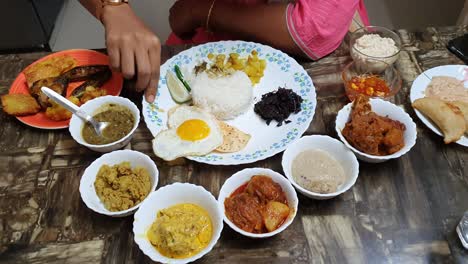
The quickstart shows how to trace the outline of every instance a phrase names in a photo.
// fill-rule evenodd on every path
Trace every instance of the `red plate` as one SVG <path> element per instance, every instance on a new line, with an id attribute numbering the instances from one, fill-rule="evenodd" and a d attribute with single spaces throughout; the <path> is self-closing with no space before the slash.
<path id="1" fill-rule="evenodd" d="M 108 56 L 102 53 L 90 50 L 73 49 L 75 50 L 67 50 L 51 54 L 40 59 L 31 64 L 30 66 L 50 58 L 66 54 L 76 59 L 77 63 L 77 66 L 95 64 L 109 64 L 109 60 Z M 38 128 L 45 129 L 57 129 L 68 128 L 70 120 L 58 121 L 54 121 L 46 117 L 44 112 L 40 112 L 34 115 L 19 117 L 17 119 L 27 125 Z M 108 95 L 118 96 L 122 90 L 123 78 L 121 74 L 117 72 L 113 72 L 111 79 L 106 82 L 102 87 L 102 88 L 106 90 Z M 24 73 L 20 73 L 12 84 L 9 91 L 10 94 L 29 94 Z M 73 82 L 75 83 L 70 83 L 67 89 L 67 98 L 71 94 L 74 89 L 79 86 L 83 82 Z"/>

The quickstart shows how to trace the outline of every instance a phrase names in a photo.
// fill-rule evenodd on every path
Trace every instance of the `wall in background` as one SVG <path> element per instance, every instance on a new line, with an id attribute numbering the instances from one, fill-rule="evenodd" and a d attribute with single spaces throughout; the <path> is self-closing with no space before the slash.
<path id="1" fill-rule="evenodd" d="M 464 0 L 364 0 L 367 7 L 372 24 L 383 26 L 395 29 L 402 28 L 420 28 L 433 25 L 435 26 L 454 25 L 463 6 Z M 50 43 L 50 45 L 54 51 L 73 48 L 104 48 L 104 31 L 102 25 L 93 17 L 79 4 L 77 0 L 65 0 L 63 8 L 55 27 Z M 132 6 L 139 17 L 155 32 L 157 32 L 162 42 L 166 40 L 170 32 L 170 28 L 168 22 L 168 12 L 175 0 L 137 0 L 131 2 Z"/>
<path id="2" fill-rule="evenodd" d="M 458 17 L 463 7 L 465 0 L 364 0 L 372 24 L 396 29 L 401 28 L 406 28 L 410 29 L 419 28 L 430 26 L 444 26 L 455 25 Z"/>
<path id="3" fill-rule="evenodd" d="M 82 7 L 78 0 L 65 0 L 62 11 L 58 19 L 51 39 L 49 43 L 53 51 L 75 48 L 81 48 L 96 49 L 105 47 L 104 34 L 104 27 L 92 15 L 88 13 L 86 9 Z M 168 20 L 169 9 L 176 0 L 138 0 L 136 1 L 131 1 L 131 5 L 139 17 L 155 32 L 157 33 L 163 43 L 169 35 L 170 31 Z"/>

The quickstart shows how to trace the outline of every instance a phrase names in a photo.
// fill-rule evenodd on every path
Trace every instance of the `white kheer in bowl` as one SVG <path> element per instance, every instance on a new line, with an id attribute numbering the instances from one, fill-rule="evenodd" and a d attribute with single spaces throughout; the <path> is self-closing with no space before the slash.
<path id="1" fill-rule="evenodd" d="M 359 164 L 353 152 L 347 148 L 344 144 L 339 141 L 328 136 L 316 135 L 311 136 L 305 136 L 300 139 L 289 146 L 283 154 L 282 163 L 283 171 L 295 188 L 301 193 L 310 198 L 321 200 L 333 198 L 349 190 L 355 183 L 358 177 L 359 171 Z"/>
<path id="2" fill-rule="evenodd" d="M 222 211 L 218 208 L 216 198 L 201 186 L 187 183 L 176 183 L 162 187 L 148 196 L 134 216 L 133 229 L 134 237 L 135 241 L 144 254 L 151 258 L 153 261 L 165 263 L 185 263 L 192 262 L 202 257 L 213 249 L 220 236 L 223 226 Z"/>
<path id="3" fill-rule="evenodd" d="M 351 56 L 358 67 L 367 71 L 376 72 L 384 71 L 388 66 L 393 64 L 398 59 L 402 46 L 400 37 L 394 32 L 386 28 L 377 26 L 365 26 L 353 32 L 350 39 L 350 52 Z"/>
<path id="4" fill-rule="evenodd" d="M 269 169 L 261 168 L 247 168 L 236 173 L 226 180 L 220 191 L 218 199 L 218 205 L 223 215 L 225 222 L 235 231 L 245 236 L 253 238 L 264 238 L 274 236 L 285 230 L 293 221 L 297 213 L 298 207 L 298 198 L 295 189 L 287 179 L 282 175 Z M 250 215 L 246 219 L 244 215 Z"/>
<path id="5" fill-rule="evenodd" d="M 146 155 L 140 152 L 129 150 L 117 150 L 103 155 L 88 166 L 81 177 L 79 189 L 81 197 L 86 206 L 97 213 L 114 217 L 124 217 L 132 214 L 141 206 L 140 202 L 124 210 L 114 211 L 110 210 L 109 207 L 116 208 L 119 206 L 129 207 L 129 196 L 133 196 L 138 188 L 140 200 L 143 196 L 143 201 L 148 198 L 149 194 L 156 189 L 159 177 L 159 172 L 154 162 Z M 128 182 L 129 179 L 131 184 L 124 184 L 128 187 L 120 186 L 114 190 L 110 186 L 99 195 L 96 184 L 96 180 L 99 174 L 108 173 L 112 167 L 121 165 L 123 163 L 129 163 L 131 169 L 137 173 L 144 169 L 149 177 L 150 185 L 139 183 L 140 179 L 132 177 L 135 175 L 124 175 L 123 181 Z M 119 177 L 112 177 L 112 175 L 101 175 L 105 178 L 107 176 L 114 179 L 114 183 L 117 183 Z M 147 193 L 140 193 L 144 186 Z M 101 200 L 100 195 L 109 199 Z M 119 199 L 119 194 L 121 194 L 123 199 Z M 113 172 L 114 176 L 119 173 Z M 107 165 L 107 169 L 102 168 Z"/>

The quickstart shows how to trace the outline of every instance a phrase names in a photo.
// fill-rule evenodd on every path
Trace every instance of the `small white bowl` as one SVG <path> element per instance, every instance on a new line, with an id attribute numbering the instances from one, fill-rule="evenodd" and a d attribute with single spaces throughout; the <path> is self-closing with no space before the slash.
<path id="1" fill-rule="evenodd" d="M 354 153 L 338 140 L 335 139 L 328 136 L 316 135 L 311 136 L 305 136 L 296 141 L 287 148 L 283 155 L 282 162 L 283 171 L 295 188 L 301 193 L 308 197 L 319 200 L 323 200 L 333 198 L 349 190 L 355 183 L 358 177 L 359 171 L 359 164 Z M 324 151 L 330 154 L 343 168 L 346 174 L 345 182 L 339 186 L 336 192 L 324 194 L 310 191 L 297 184 L 293 178 L 291 170 L 293 161 L 298 154 L 305 151 L 314 149 Z"/>
<path id="2" fill-rule="evenodd" d="M 336 124 L 335 129 L 341 141 L 356 154 L 359 160 L 371 163 L 380 163 L 392 159 L 398 158 L 407 153 L 416 143 L 417 133 L 416 125 L 408 114 L 401 108 L 387 101 L 381 99 L 371 98 L 370 101 L 372 111 L 381 116 L 386 116 L 394 120 L 396 120 L 404 124 L 406 128 L 404 132 L 404 136 L 405 146 L 400 150 L 390 155 L 380 156 L 367 154 L 356 149 L 348 142 L 342 134 L 342 131 L 349 119 L 353 102 L 344 106 L 338 113 L 336 119 Z"/>
<path id="3" fill-rule="evenodd" d="M 126 161 L 130 162 L 132 168 L 139 167 L 145 168 L 148 172 L 151 178 L 151 184 L 150 195 L 156 188 L 159 177 L 159 172 L 154 162 L 146 155 L 137 151 L 127 150 L 120 150 L 102 155 L 101 157 L 97 159 L 87 167 L 80 181 L 79 191 L 82 199 L 88 208 L 98 213 L 114 217 L 122 217 L 130 215 L 134 213 L 142 203 L 142 202 L 126 210 L 114 212 L 107 210 L 96 193 L 94 185 L 99 169 L 104 165 L 112 166 Z M 147 196 L 144 200 L 149 198 Z"/>
<path id="4" fill-rule="evenodd" d="M 218 199 L 218 204 L 223 216 L 225 222 L 235 231 L 245 236 L 253 238 L 264 238 L 273 236 L 285 230 L 293 221 L 297 213 L 298 207 L 298 198 L 295 190 L 289 181 L 282 175 L 269 169 L 261 168 L 247 168 L 236 173 L 227 179 L 221 188 Z M 237 188 L 246 183 L 255 175 L 262 175 L 270 177 L 272 180 L 280 185 L 287 198 L 288 204 L 291 210 L 289 215 L 285 222 L 277 229 L 271 232 L 260 234 L 251 233 L 243 230 L 230 221 L 226 215 L 224 205 L 225 199 L 229 197 Z"/>
<path id="5" fill-rule="evenodd" d="M 149 256 L 154 262 L 171 263 L 175 264 L 192 262 L 200 258 L 212 250 L 219 238 L 223 228 L 222 213 L 219 209 L 215 197 L 203 187 L 187 183 L 175 183 L 163 187 L 152 193 L 145 200 L 134 216 L 133 228 L 134 238 L 136 243 L 145 255 Z M 191 257 L 183 259 L 174 259 L 166 257 L 160 254 L 147 238 L 147 232 L 156 219 L 158 211 L 181 203 L 190 203 L 195 204 L 205 209 L 209 214 L 211 218 L 213 229 L 213 233 L 212 238 L 208 246 L 197 254 Z"/>
<path id="6" fill-rule="evenodd" d="M 85 141 L 82 136 L 82 131 L 84 123 L 83 120 L 75 115 L 73 115 L 70 121 L 69 130 L 71 135 L 75 141 L 84 146 L 94 151 L 99 152 L 108 152 L 123 148 L 125 146 L 129 143 L 140 121 L 140 113 L 136 105 L 128 99 L 122 97 L 116 96 L 102 96 L 89 101 L 82 105 L 79 109 L 84 111 L 89 115 L 93 116 L 99 113 L 99 108 L 105 105 L 110 103 L 117 104 L 123 106 L 127 108 L 133 113 L 135 121 L 134 127 L 132 129 L 126 136 L 119 140 L 108 144 L 98 145 L 90 144 Z"/>

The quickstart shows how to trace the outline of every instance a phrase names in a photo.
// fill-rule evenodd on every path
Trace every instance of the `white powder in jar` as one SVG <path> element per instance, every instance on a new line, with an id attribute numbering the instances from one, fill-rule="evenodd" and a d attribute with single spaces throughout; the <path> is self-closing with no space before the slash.
<path id="1" fill-rule="evenodd" d="M 343 168 L 328 152 L 320 150 L 314 149 L 312 150 L 307 150 L 302 152 L 296 156 L 292 163 L 292 175 L 295 182 L 302 187 L 310 191 L 323 194 L 336 192 L 340 186 L 345 182 L 345 173 Z"/>
<path id="2" fill-rule="evenodd" d="M 377 57 L 388 57 L 393 55 L 397 53 L 398 49 L 393 39 L 385 37 L 382 37 L 377 34 L 366 34 L 357 39 L 354 44 L 354 48 L 360 52 L 368 56 Z"/>

